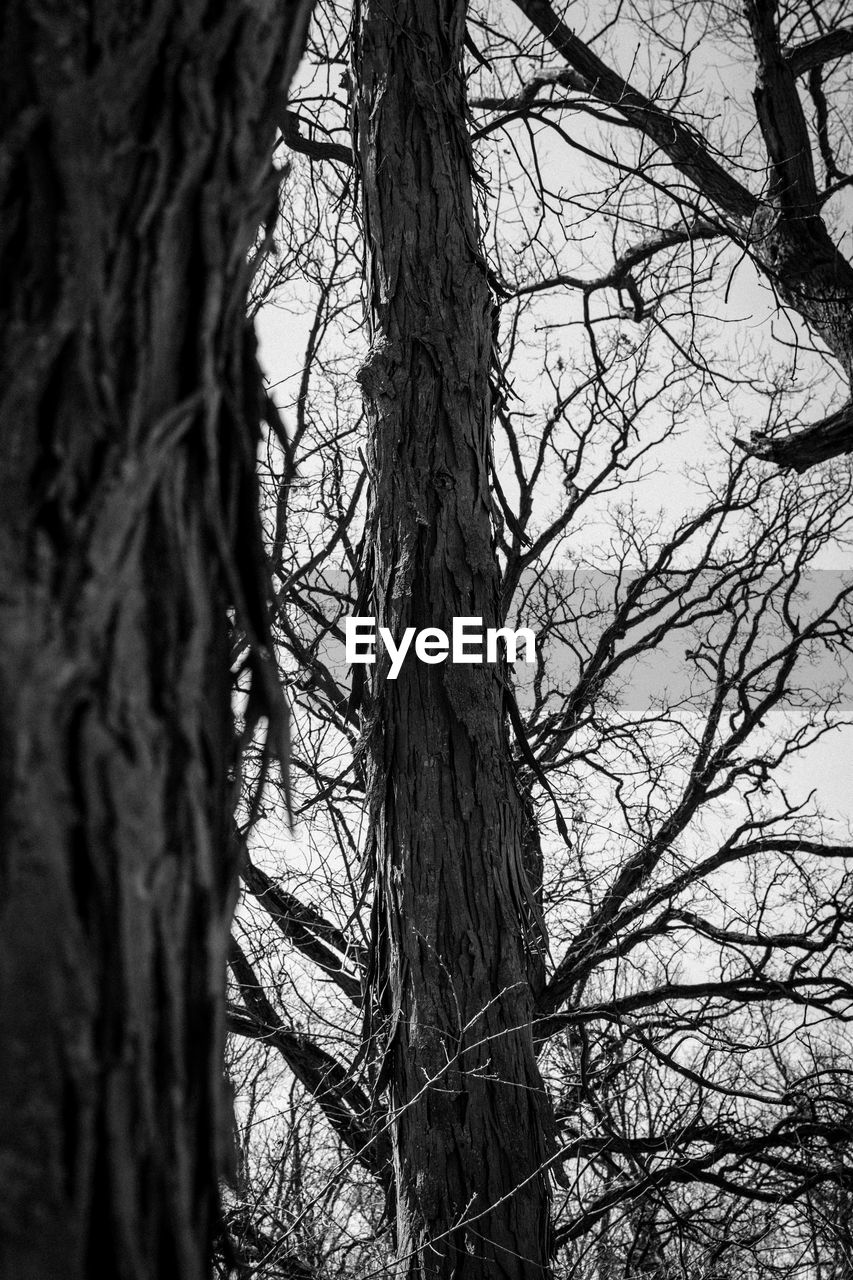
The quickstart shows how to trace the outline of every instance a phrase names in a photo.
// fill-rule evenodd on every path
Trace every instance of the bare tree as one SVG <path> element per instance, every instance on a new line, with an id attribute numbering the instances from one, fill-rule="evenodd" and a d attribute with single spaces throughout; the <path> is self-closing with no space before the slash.
<path id="1" fill-rule="evenodd" d="M 726 240 L 751 259 L 778 296 L 831 355 L 848 388 L 853 376 L 853 268 L 839 246 L 837 229 L 824 219 L 827 204 L 849 184 L 850 141 L 843 114 L 850 81 L 841 61 L 853 51 L 853 27 L 838 24 L 844 13 L 837 5 L 751 0 L 742 11 L 727 4 L 687 4 L 659 18 L 653 6 L 632 6 L 621 27 L 622 7 L 586 40 L 566 23 L 563 11 L 544 0 L 516 0 L 517 6 L 543 39 L 537 67 L 509 97 L 484 102 L 507 118 L 548 119 L 572 147 L 578 145 L 559 124 L 564 104 L 568 115 L 598 105 L 597 118 L 607 123 L 600 154 L 623 175 L 636 174 L 661 198 L 654 203 L 660 223 L 624 249 L 600 280 L 537 282 L 537 288 L 572 285 L 586 293 L 603 287 L 627 292 L 638 320 L 648 311 L 636 269 L 684 244 L 689 251 L 705 240 Z M 755 65 L 752 120 L 744 111 L 729 136 L 706 137 L 701 106 L 696 110 L 691 58 L 716 23 L 720 37 L 736 48 L 745 38 Z M 758 455 L 801 471 L 819 461 L 853 451 L 853 414 L 849 399 L 842 407 L 806 427 L 782 429 L 770 436 L 756 430 L 749 448 Z M 605 34 L 621 52 L 635 48 L 633 16 L 648 47 L 651 84 L 641 89 L 592 48 Z M 726 87 L 734 98 L 738 87 L 726 76 Z M 625 147 L 620 138 L 626 133 L 638 141 Z"/>
<path id="2" fill-rule="evenodd" d="M 853 178 L 848 115 L 853 34 L 842 4 L 759 0 L 740 8 L 719 0 L 699 0 L 663 7 L 637 3 L 590 11 L 585 34 L 566 20 L 566 7 L 539 0 L 514 0 L 530 27 L 520 30 L 509 5 L 473 8 L 467 47 L 477 58 L 472 73 L 481 90 L 470 97 L 477 114 L 475 142 L 500 134 L 509 142 L 537 193 L 536 204 L 516 207 L 520 227 L 540 251 L 535 277 L 522 280 L 496 272 L 491 281 L 502 299 L 529 292 L 572 291 L 581 298 L 588 323 L 595 298 L 617 293 L 635 322 L 658 322 L 677 265 L 695 281 L 709 269 L 718 292 L 728 292 L 739 263 L 750 262 L 769 284 L 791 323 L 783 344 L 806 348 L 817 341 L 848 392 L 853 370 L 853 270 L 845 250 L 845 194 Z M 797 471 L 853 449 L 849 400 L 816 422 L 801 426 L 795 398 L 788 419 L 752 433 L 751 451 Z M 298 111 L 289 113 L 288 141 L 297 151 L 350 164 L 353 156 L 335 135 L 342 122 L 334 113 L 309 126 Z M 613 261 L 595 274 L 584 275 L 562 265 L 562 247 L 573 248 L 572 227 L 582 242 L 608 233 L 593 215 L 608 214 L 615 227 Z M 590 175 L 583 158 L 596 160 L 614 176 L 593 193 L 582 190 Z M 581 174 L 580 185 L 548 177 L 560 150 L 562 171 L 569 165 Z M 632 64 L 632 76 L 619 73 L 619 62 Z"/>
<path id="3" fill-rule="evenodd" d="M 826 394 L 801 323 L 791 339 L 814 381 L 797 389 L 781 342 L 775 363 L 733 329 L 719 295 L 742 259 L 769 277 L 745 198 L 767 166 L 739 106 L 726 123 L 732 152 L 723 163 L 686 115 L 696 83 L 662 75 L 641 106 L 564 67 L 504 6 L 462 16 L 429 6 L 401 27 L 364 7 L 349 71 L 338 11 L 322 13 L 310 46 L 318 73 L 291 110 L 284 137 L 303 160 L 290 177 L 294 216 L 280 224 L 273 291 L 280 303 L 309 289 L 316 304 L 292 406 L 296 480 L 269 474 L 270 535 L 276 550 L 277 638 L 292 660 L 296 715 L 294 788 L 304 833 L 296 843 L 276 835 L 273 811 L 245 869 L 231 1028 L 275 1048 L 327 1129 L 311 1172 L 314 1205 L 328 1195 L 330 1242 L 321 1266 L 346 1274 L 347 1187 L 376 1187 L 349 1274 L 363 1274 L 370 1247 L 377 1271 L 500 1274 L 499 1267 L 601 1276 L 699 1273 L 804 1276 L 806 1241 L 827 1267 L 831 1250 L 814 1229 L 820 1205 L 844 1196 L 852 1117 L 805 1062 L 847 1044 L 850 832 L 790 779 L 789 768 L 849 723 L 849 705 L 831 664 L 850 647 L 850 581 L 815 574 L 823 558 L 849 550 L 851 478 L 845 462 L 787 478 L 731 440 L 759 416 L 771 435 Z M 541 638 L 536 669 L 526 680 L 477 668 L 406 668 L 392 685 L 381 670 L 368 691 L 342 668 L 342 617 L 370 612 L 391 627 L 441 625 L 458 613 L 533 625 Z M 725 11 L 691 4 L 653 13 L 616 6 L 613 16 L 672 46 L 676 67 L 689 50 L 686 22 Z M 520 1115 L 529 1086 L 528 1034 L 551 1111 L 481 1134 L 499 1085 Z M 484 1262 L 550 1202 L 552 1265 L 541 1252 Z M 358 362 L 341 340 L 357 323 L 362 232 L 371 347 L 359 370 L 367 415 L 351 383 Z M 487 1215 L 470 1199 L 506 1176 L 506 1197 Z M 388 1191 L 396 1192 L 398 1238 L 374 1225 Z M 451 54 L 465 41 L 472 123 Z M 476 826 L 500 833 L 501 859 L 486 864 Z M 568 171 L 550 139 L 587 155 L 589 166 Z M 270 1232 L 280 1250 L 298 1234 L 305 1217 Z M 360 227 L 345 215 L 357 188 L 364 208 Z M 605 21 L 587 43 L 619 45 Z M 473 946 L 483 963 L 483 986 L 467 968 Z M 488 965 L 497 953 L 523 995 Z M 737 56 L 751 58 L 753 35 L 743 26 Z M 357 164 L 348 139 L 347 109 L 355 111 Z M 695 465 L 673 467 L 686 438 Z M 814 462 L 807 444 L 782 462 Z M 626 161 L 618 149 L 633 136 L 642 144 Z M 809 1112 L 794 1076 L 817 1095 Z M 664 511 L 655 470 L 669 477 Z"/>

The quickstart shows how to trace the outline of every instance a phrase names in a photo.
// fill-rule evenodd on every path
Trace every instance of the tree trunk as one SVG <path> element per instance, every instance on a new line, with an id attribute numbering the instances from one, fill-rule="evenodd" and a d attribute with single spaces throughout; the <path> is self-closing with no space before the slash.
<path id="1" fill-rule="evenodd" d="M 524 872 L 524 809 L 510 766 L 500 669 L 493 665 L 426 665 L 409 655 L 397 680 L 387 680 L 387 661 L 377 664 L 368 708 L 372 850 L 376 880 L 374 993 L 386 1034 L 383 1078 L 389 1082 L 397 1192 L 398 1276 L 464 1280 L 533 1280 L 548 1274 L 548 1109 L 534 1055 L 526 952 L 533 898 Z M 482 617 L 484 626 L 499 626 L 499 574 L 493 547 L 489 498 L 491 302 L 473 209 L 472 166 L 461 65 L 466 6 L 458 0 L 412 0 L 394 5 L 364 0 L 356 26 L 357 148 L 362 180 L 371 350 L 360 374 L 370 425 L 371 504 L 366 542 L 372 613 L 399 638 L 405 626 L 451 628 L 453 616 Z"/>
<path id="2" fill-rule="evenodd" d="M 839 363 L 849 386 L 853 389 L 853 268 L 833 243 L 822 217 L 812 212 L 789 214 L 777 201 L 768 203 L 754 218 L 750 234 L 754 256 L 782 300 L 798 312 L 813 333 L 826 344 Z M 775 436 L 754 432 L 748 450 L 758 456 L 801 473 L 822 461 L 853 452 L 853 401 L 849 400 L 837 411 L 803 428 Z"/>
<path id="3" fill-rule="evenodd" d="M 826 345 L 838 361 L 849 386 L 853 387 L 853 267 L 833 242 L 822 216 L 809 134 L 797 86 L 796 68 L 782 46 L 777 8 L 773 0 L 750 0 L 746 8 L 752 32 L 756 58 L 755 110 L 769 159 L 769 179 L 767 196 L 750 221 L 747 238 L 756 258 L 784 302 L 798 312 L 810 329 Z M 839 411 L 801 430 L 774 438 L 754 434 L 752 452 L 801 472 L 820 461 L 853 451 L 853 403 L 849 400 Z"/>
<path id="4" fill-rule="evenodd" d="M 259 222 L 274 207 L 275 183 L 270 164 L 276 116 L 301 46 L 309 7 L 302 2 L 177 0 L 148 6 L 6 0 L 0 18 L 0 525 L 0 1107 L 0 1274 L 22 1280 L 197 1278 L 207 1276 L 229 1129 L 222 1076 L 225 959 L 237 870 L 230 820 L 237 756 L 228 653 L 229 612 L 252 638 L 250 721 L 261 708 L 275 718 L 275 680 L 265 649 L 265 581 L 254 466 L 263 403 L 252 338 L 245 325 L 249 255 Z"/>

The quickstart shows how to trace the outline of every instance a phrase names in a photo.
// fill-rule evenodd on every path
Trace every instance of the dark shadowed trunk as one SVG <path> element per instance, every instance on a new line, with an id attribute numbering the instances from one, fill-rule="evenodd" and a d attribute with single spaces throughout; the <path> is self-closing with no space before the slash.
<path id="1" fill-rule="evenodd" d="M 767 153 L 769 182 L 766 200 L 753 216 L 750 240 L 758 261 L 784 301 L 795 309 L 838 360 L 848 384 L 853 388 L 853 267 L 835 245 L 821 215 L 822 197 L 818 190 L 807 123 L 797 86 L 797 63 L 782 50 L 776 0 L 750 0 L 747 9 L 755 49 L 756 87 L 753 95 L 757 118 Z M 839 411 L 797 433 L 770 440 L 757 438 L 759 455 L 801 471 L 818 462 L 853 450 L 853 404 L 849 400 Z"/>
<path id="2" fill-rule="evenodd" d="M 0 18 L 0 583 L 0 1186 L 0 1274 L 22 1280 L 207 1276 L 228 1127 L 222 1079 L 225 958 L 237 868 L 230 821 L 237 753 L 230 706 L 228 612 L 252 639 L 250 712 L 275 715 L 275 680 L 265 648 L 265 582 L 253 464 L 263 406 L 252 337 L 246 330 L 247 260 L 258 224 L 272 209 L 276 190 L 270 166 L 275 120 L 304 35 L 306 4 L 180 0 L 143 7 L 6 0 Z"/>
<path id="3" fill-rule="evenodd" d="M 547 1111 L 533 1050 L 525 936 L 533 899 L 524 870 L 524 810 L 509 764 L 500 671 L 494 665 L 425 665 L 410 654 L 397 681 L 387 680 L 387 664 L 377 667 L 368 713 L 371 765 L 372 850 L 377 878 L 375 999 L 387 1038 L 385 1071 L 394 1112 L 399 1276 L 534 1280 L 546 1274 L 548 1248 Z M 485 626 L 499 625 L 499 577 L 493 548 L 489 496 L 491 302 L 475 224 L 461 57 L 466 7 L 457 0 L 395 4 L 364 2 L 356 32 L 357 144 L 362 180 L 372 350 L 360 373 L 370 421 L 372 496 L 367 538 L 371 603 L 366 609 L 398 637 L 406 626 L 451 628 L 453 616 L 481 617 Z"/>

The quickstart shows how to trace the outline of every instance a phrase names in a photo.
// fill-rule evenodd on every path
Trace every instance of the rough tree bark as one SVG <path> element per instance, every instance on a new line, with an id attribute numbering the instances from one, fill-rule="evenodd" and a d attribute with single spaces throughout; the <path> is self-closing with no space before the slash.
<path id="1" fill-rule="evenodd" d="M 390 1089 L 397 1198 L 398 1275 L 466 1280 L 534 1280 L 548 1272 L 548 1110 L 534 1055 L 526 953 L 533 897 L 524 872 L 524 810 L 509 764 L 501 672 L 493 665 L 427 665 L 410 657 L 395 682 L 379 662 L 366 710 L 370 766 L 371 852 L 376 879 L 374 983 L 377 1024 L 386 1034 L 383 1078 Z M 371 499 L 367 535 L 368 611 L 398 636 L 406 626 L 451 628 L 453 616 L 481 617 L 485 626 L 499 625 L 499 576 L 493 547 L 489 497 L 491 301 L 475 221 L 461 56 L 466 6 L 459 0 L 364 0 L 355 25 L 356 147 L 361 172 L 371 350 L 360 374 L 370 426 Z"/>
<path id="2" fill-rule="evenodd" d="M 172 1277 L 195 1280 L 207 1275 L 228 1126 L 222 1077 L 225 960 L 237 870 L 230 815 L 238 753 L 230 706 L 229 612 L 252 639 L 250 716 L 280 717 L 275 677 L 264 645 L 267 601 L 253 462 L 264 406 L 251 335 L 244 322 L 252 241 L 276 199 L 271 160 L 276 117 L 301 48 L 310 7 L 301 0 L 169 1 L 140 6 L 7 0 L 0 15 L 0 601 L 0 1079 L 0 1273 L 22 1280 Z"/>

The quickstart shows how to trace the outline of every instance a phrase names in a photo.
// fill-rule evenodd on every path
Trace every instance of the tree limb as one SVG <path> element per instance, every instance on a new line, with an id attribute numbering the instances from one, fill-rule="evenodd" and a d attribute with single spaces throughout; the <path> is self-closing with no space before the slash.
<path id="1" fill-rule="evenodd" d="M 241 871 L 241 877 L 248 890 L 264 908 L 290 942 L 324 971 L 358 1008 L 362 1004 L 361 980 L 344 970 L 342 957 L 353 954 L 354 948 L 345 935 L 329 922 L 313 907 L 307 906 L 279 886 L 246 856 Z"/>
<path id="2" fill-rule="evenodd" d="M 303 1034 L 292 1031 L 284 1025 L 269 1000 L 251 964 L 236 940 L 232 936 L 229 953 L 229 966 L 239 987 L 246 1010 L 229 1009 L 228 1026 L 232 1033 L 259 1040 L 277 1049 L 296 1078 L 316 1101 L 334 1130 L 365 1169 L 375 1176 L 387 1193 L 390 1186 L 390 1145 L 386 1134 L 373 1132 L 371 1102 L 341 1063 Z"/>
<path id="3" fill-rule="evenodd" d="M 771 192 L 784 216 L 801 218 L 817 210 L 817 189 L 809 134 L 793 71 L 782 50 L 778 28 L 776 0 L 750 0 L 747 10 L 756 55 L 757 69 L 756 87 L 753 96 L 758 121 L 771 167 Z"/>
<path id="4" fill-rule="evenodd" d="M 696 219 L 689 223 L 666 228 L 657 235 L 630 247 L 620 254 L 610 269 L 600 277 L 590 280 L 564 274 L 539 280 L 512 291 L 517 296 L 533 294 L 557 287 L 574 288 L 588 295 L 606 288 L 627 288 L 634 304 L 634 320 L 640 322 L 648 311 L 640 295 L 639 289 L 632 275 L 633 268 L 643 264 L 659 252 L 698 240 L 713 239 L 725 234 L 721 228 L 703 219 Z"/>
<path id="5" fill-rule="evenodd" d="M 794 76 L 801 76 L 816 68 L 853 52 L 853 26 L 828 32 L 816 38 L 793 48 L 785 50 L 785 58 Z"/>
<path id="6" fill-rule="evenodd" d="M 333 141 L 321 141 L 304 136 L 301 131 L 302 119 L 297 113 L 285 109 L 280 115 L 279 126 L 284 141 L 292 151 L 306 155 L 312 159 L 337 161 L 352 166 L 353 160 L 351 148 Z"/>
<path id="7" fill-rule="evenodd" d="M 674 166 L 712 202 L 732 217 L 750 218 L 759 202 L 711 153 L 708 143 L 696 129 L 673 116 L 636 89 L 597 57 L 558 17 L 553 7 L 545 0 L 515 0 L 516 5 L 552 46 L 584 79 L 586 92 L 618 110 L 623 117 L 640 130 L 666 154 Z"/>
<path id="8" fill-rule="evenodd" d="M 818 463 L 837 456 L 853 452 L 853 402 L 847 402 L 840 410 L 810 426 L 787 436 L 771 436 L 758 432 L 752 434 L 749 441 L 737 441 L 749 454 L 777 465 L 801 473 Z"/>

